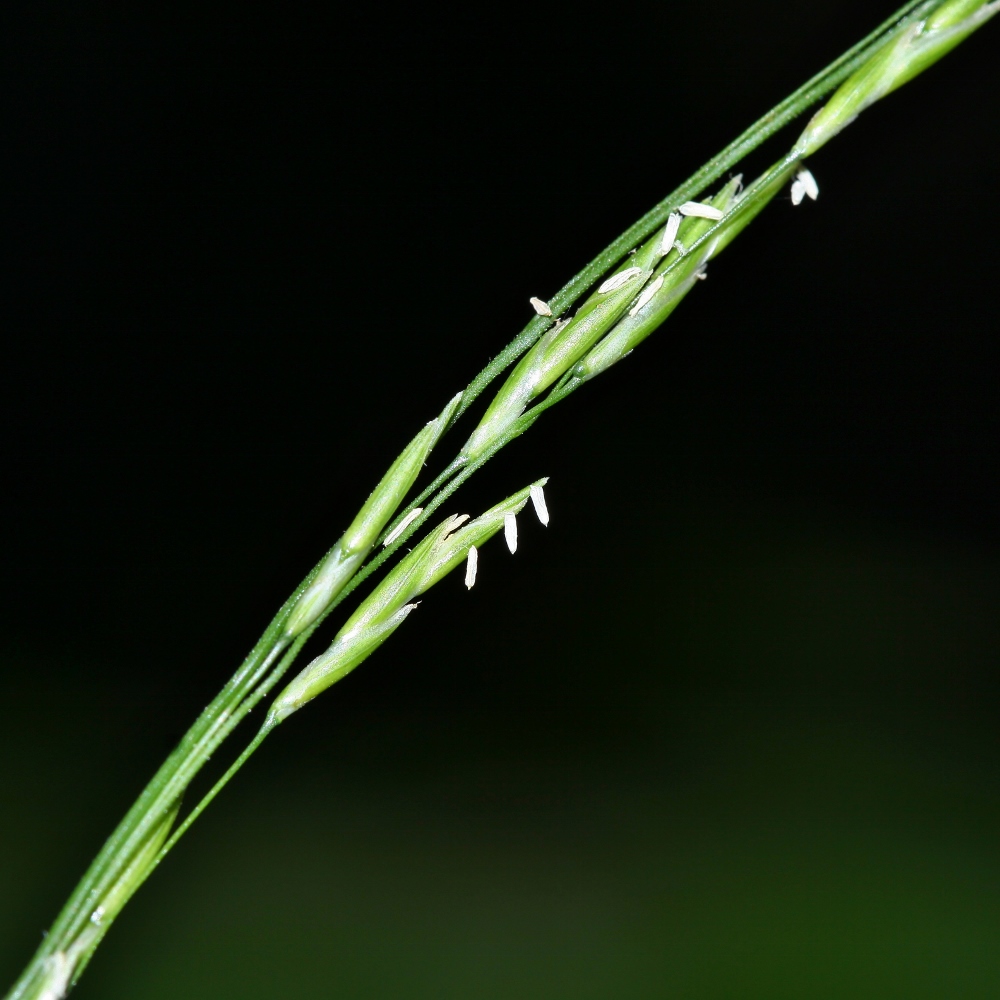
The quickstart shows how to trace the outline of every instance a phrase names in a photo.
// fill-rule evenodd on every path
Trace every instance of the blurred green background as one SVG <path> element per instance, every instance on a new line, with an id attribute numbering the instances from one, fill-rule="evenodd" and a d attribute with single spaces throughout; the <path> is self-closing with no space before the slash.
<path id="1" fill-rule="evenodd" d="M 822 197 L 794 211 L 781 199 L 725 254 L 656 338 L 540 422 L 464 488 L 452 509 L 476 513 L 541 475 L 550 475 L 548 530 L 525 515 L 516 557 L 490 542 L 473 592 L 447 579 L 370 662 L 272 736 L 124 911 L 73 997 L 112 1000 L 302 998 L 990 998 L 1000 995 L 1000 425 L 994 240 L 1000 218 L 996 24 L 858 121 L 812 163 Z M 12 981 L 114 823 L 408 438 L 529 319 L 528 296 L 546 295 L 715 150 L 890 12 L 893 4 L 655 4 L 567 24 L 540 4 L 527 22 L 498 7 L 460 12 L 162 6 L 117 12 L 96 4 L 30 4 L 9 13 L 1 106 L 13 152 L 0 163 L 3 221 L 0 501 L 0 979 Z M 776 157 L 784 138 L 752 159 L 751 173 Z M 208 767 L 199 790 L 231 760 L 223 752 Z"/>
<path id="2" fill-rule="evenodd" d="M 634 997 L 991 997 L 1000 985 L 1000 879 L 996 661 L 1000 580 L 997 562 L 967 548 L 878 533 L 838 518 L 714 503 L 671 503 L 659 524 L 622 526 L 645 534 L 642 564 L 603 557 L 608 579 L 595 586 L 573 536 L 587 528 L 554 486 L 552 535 L 525 526 L 516 571 L 495 544 L 484 552 L 482 581 L 468 602 L 451 580 L 448 612 L 431 606 L 358 674 L 277 734 L 128 908 L 80 988 L 81 997 L 447 996 Z M 25 922 L 45 920 L 136 776 L 131 753 L 154 756 L 135 716 L 84 687 L 52 689 L 46 660 L 27 648 L 11 655 L 22 669 L 5 680 L 7 791 L 20 808 L 3 812 L 3 964 L 12 970 L 29 943 Z M 374 691 L 365 675 L 377 672 L 402 683 L 406 697 Z M 460 621 L 434 621 L 462 604 Z"/>

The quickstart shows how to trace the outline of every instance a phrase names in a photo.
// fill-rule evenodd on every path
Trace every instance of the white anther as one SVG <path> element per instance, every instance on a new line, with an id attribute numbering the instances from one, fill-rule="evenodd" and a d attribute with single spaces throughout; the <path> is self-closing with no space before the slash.
<path id="1" fill-rule="evenodd" d="M 700 281 L 707 280 L 707 273 L 704 271 L 699 271 L 695 273 L 695 278 Z"/>
<path id="2" fill-rule="evenodd" d="M 530 495 L 536 515 L 543 526 L 547 526 L 549 522 L 549 513 L 547 507 L 543 490 L 541 486 L 532 485 L 530 489 Z"/>
<path id="3" fill-rule="evenodd" d="M 105 908 L 102 906 L 98 906 L 92 913 L 90 919 L 92 923 L 99 926 L 102 922 L 105 914 Z"/>
<path id="4" fill-rule="evenodd" d="M 672 212 L 668 218 L 660 248 L 660 252 L 663 256 L 667 254 L 673 249 L 682 219 L 681 215 L 676 212 Z"/>
<path id="5" fill-rule="evenodd" d="M 515 554 L 517 547 L 517 523 L 515 514 L 507 513 L 504 519 L 504 531 L 506 543 L 511 554 Z"/>
<path id="6" fill-rule="evenodd" d="M 471 589 L 475 583 L 477 574 L 478 562 L 478 551 L 475 545 L 471 545 L 468 551 L 465 580 L 466 589 Z"/>
<path id="7" fill-rule="evenodd" d="M 806 168 L 801 168 L 796 175 L 796 180 L 800 184 L 804 194 L 814 201 L 818 200 L 819 190 L 818 185 L 812 173 Z"/>
<path id="8" fill-rule="evenodd" d="M 48 957 L 45 961 L 45 977 L 42 984 L 41 992 L 36 994 L 39 1000 L 61 1000 L 65 996 L 69 986 L 69 981 L 73 971 L 73 962 L 66 951 L 58 951 Z"/>
<path id="9" fill-rule="evenodd" d="M 531 297 L 529 301 L 536 313 L 540 316 L 552 316 L 552 310 L 547 302 L 537 297 Z"/>
<path id="10" fill-rule="evenodd" d="M 456 531 L 462 524 L 470 519 L 470 515 L 465 514 L 461 515 L 452 515 L 445 524 L 445 527 L 441 536 L 442 539 Z"/>
<path id="11" fill-rule="evenodd" d="M 664 279 L 661 275 L 648 285 L 642 292 L 633 308 L 629 310 L 629 315 L 634 317 L 655 295 L 663 285 Z"/>
<path id="12" fill-rule="evenodd" d="M 403 519 L 386 537 L 383 542 L 383 546 L 387 547 L 401 535 L 409 525 L 418 518 L 423 511 L 423 508 L 416 508 L 407 514 Z"/>
<path id="13" fill-rule="evenodd" d="M 604 294 L 619 289 L 642 273 L 642 269 L 638 267 L 631 267 L 614 275 L 606 280 L 598 289 L 598 294 Z"/>
<path id="14" fill-rule="evenodd" d="M 805 195 L 805 188 L 803 184 L 799 179 L 795 179 L 791 186 L 791 199 L 793 206 L 797 206 L 801 204 Z"/>
<path id="15" fill-rule="evenodd" d="M 682 205 L 679 210 L 682 215 L 703 218 L 716 221 L 721 220 L 725 214 L 722 211 L 710 205 L 703 203 L 689 201 Z"/>

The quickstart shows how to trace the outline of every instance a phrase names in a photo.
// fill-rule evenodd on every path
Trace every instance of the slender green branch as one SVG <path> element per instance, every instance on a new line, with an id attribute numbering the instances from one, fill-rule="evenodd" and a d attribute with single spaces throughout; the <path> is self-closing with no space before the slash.
<path id="1" fill-rule="evenodd" d="M 225 772 L 173 832 L 157 853 L 149 869 L 143 877 L 147 877 L 166 855 L 200 815 L 262 743 L 271 730 L 261 730 Z"/>

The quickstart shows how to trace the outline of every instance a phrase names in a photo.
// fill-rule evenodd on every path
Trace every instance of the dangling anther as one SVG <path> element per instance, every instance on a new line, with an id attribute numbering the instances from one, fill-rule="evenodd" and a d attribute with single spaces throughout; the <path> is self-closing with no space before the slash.
<path id="1" fill-rule="evenodd" d="M 400 521 L 400 523 L 387 535 L 383 542 L 383 547 L 387 547 L 399 537 L 411 523 L 418 518 L 423 511 L 423 508 L 415 508 Z"/>
<path id="2" fill-rule="evenodd" d="M 674 248 L 675 242 L 682 219 L 681 215 L 677 212 L 673 212 L 669 216 L 663 236 L 660 248 L 660 253 L 665 256 Z"/>
<path id="3" fill-rule="evenodd" d="M 682 215 L 703 218 L 715 221 L 721 220 L 725 214 L 716 207 L 703 203 L 688 201 L 678 209 Z"/>
<path id="4" fill-rule="evenodd" d="M 634 317 L 656 294 L 663 285 L 664 279 L 662 275 L 660 275 L 644 289 L 637 300 L 635 305 L 629 311 L 629 316 Z"/>
<path id="5" fill-rule="evenodd" d="M 798 172 L 795 180 L 799 183 L 804 194 L 814 201 L 818 200 L 819 190 L 818 185 L 813 175 L 808 169 L 803 167 Z"/>
<path id="6" fill-rule="evenodd" d="M 619 289 L 642 273 L 642 269 L 638 267 L 631 267 L 612 276 L 605 281 L 598 289 L 598 294 L 604 294 Z"/>
<path id="7" fill-rule="evenodd" d="M 466 568 L 465 583 L 466 587 L 471 590 L 476 581 L 478 562 L 478 551 L 475 545 L 471 545 L 468 552 Z"/>
<path id="8" fill-rule="evenodd" d="M 530 489 L 530 496 L 538 519 L 543 526 L 547 526 L 549 522 L 549 513 L 547 507 L 543 490 L 541 486 L 532 485 Z"/>
<path id="9" fill-rule="evenodd" d="M 517 523 L 515 514 L 507 513 L 504 519 L 504 528 L 505 540 L 511 554 L 515 554 L 517 547 Z"/>

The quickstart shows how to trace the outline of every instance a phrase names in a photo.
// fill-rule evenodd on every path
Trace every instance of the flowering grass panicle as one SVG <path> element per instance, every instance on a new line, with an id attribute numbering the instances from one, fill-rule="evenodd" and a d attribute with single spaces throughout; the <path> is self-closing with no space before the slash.
<path id="1" fill-rule="evenodd" d="M 502 529 L 511 553 L 518 545 L 516 516 L 530 499 L 542 524 L 549 518 L 541 479 L 474 520 L 453 516 L 428 533 L 383 579 L 339 631 L 328 649 L 310 662 L 276 697 L 260 732 L 219 781 L 176 826 L 184 794 L 205 763 L 249 712 L 275 689 L 312 633 L 342 600 L 385 563 L 486 460 L 526 430 L 549 408 L 627 355 L 661 325 L 705 273 L 705 268 L 788 184 L 793 205 L 818 197 L 818 183 L 804 162 L 871 105 L 916 76 L 1000 12 L 1000 0 L 914 0 L 762 118 L 638 221 L 549 299 L 531 298 L 534 316 L 522 332 L 410 442 L 374 490 L 345 533 L 284 604 L 242 664 L 154 776 L 93 861 L 6 1000 L 58 1000 L 72 987 L 126 901 L 276 725 L 353 669 L 402 624 L 415 607 L 414 600 L 465 560 L 467 587 L 475 584 L 480 547 Z M 512 364 L 516 364 L 455 458 L 423 493 L 400 510 L 435 445 L 487 386 Z M 755 148 L 828 95 L 788 154 L 741 191 L 739 177 L 731 177 L 712 198 L 704 194 Z"/>

